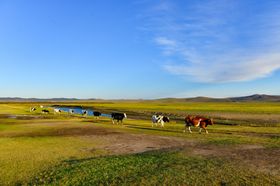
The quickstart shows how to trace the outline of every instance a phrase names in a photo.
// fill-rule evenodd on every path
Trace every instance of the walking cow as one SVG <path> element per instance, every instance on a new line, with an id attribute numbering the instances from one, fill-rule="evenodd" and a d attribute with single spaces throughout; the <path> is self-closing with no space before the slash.
<path id="1" fill-rule="evenodd" d="M 118 120 L 117 121 L 118 124 L 120 120 L 122 124 L 124 118 L 128 118 L 127 117 L 126 113 L 111 113 L 112 121 L 113 125 L 114 124 L 114 120 Z"/>
<path id="2" fill-rule="evenodd" d="M 101 112 L 95 111 L 93 112 L 93 116 L 97 117 L 98 119 L 100 115 L 101 117 Z"/>
<path id="3" fill-rule="evenodd" d="M 206 128 L 209 125 L 213 125 L 214 123 L 212 118 L 209 119 L 204 117 L 198 116 L 187 116 L 185 119 L 185 128 L 184 132 L 186 132 L 186 128 L 188 127 L 190 133 L 192 133 L 191 129 L 190 127 L 192 126 L 201 128 L 199 129 L 199 133 L 201 133 L 202 129 L 204 129 L 207 135 L 208 133 L 208 132 Z"/>
<path id="4" fill-rule="evenodd" d="M 161 125 L 161 127 L 164 127 L 164 123 L 166 122 L 170 122 L 169 117 L 164 116 L 160 115 L 153 115 L 152 118 L 152 128 L 155 124 L 157 126 L 158 123 L 162 124 Z"/>

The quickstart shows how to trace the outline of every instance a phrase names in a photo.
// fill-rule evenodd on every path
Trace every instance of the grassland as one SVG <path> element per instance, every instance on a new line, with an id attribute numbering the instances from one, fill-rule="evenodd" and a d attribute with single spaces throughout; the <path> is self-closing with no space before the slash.
<path id="1" fill-rule="evenodd" d="M 121 101 L 109 102 L 94 101 L 96 102 L 84 103 L 75 102 L 69 103 L 0 103 L 0 185 L 123 185 L 271 185 L 280 185 L 279 159 L 280 149 L 280 103 L 194 103 L 188 102 L 182 103 L 161 101 Z M 58 114 L 41 114 L 39 107 L 34 113 L 29 112 L 29 107 L 42 105 L 47 106 L 57 104 L 67 106 L 82 106 L 108 113 L 112 111 L 125 111 L 128 116 L 123 125 L 113 125 L 109 118 L 103 117 L 97 119 L 92 117 L 72 116 L 66 113 Z M 209 127 L 209 134 L 198 134 L 197 130 L 192 134 L 182 132 L 184 128 L 183 119 L 186 114 L 197 114 L 215 118 L 215 125 Z M 166 124 L 165 128 L 151 127 L 150 116 L 154 113 L 163 113 L 170 116 L 172 123 Z"/>

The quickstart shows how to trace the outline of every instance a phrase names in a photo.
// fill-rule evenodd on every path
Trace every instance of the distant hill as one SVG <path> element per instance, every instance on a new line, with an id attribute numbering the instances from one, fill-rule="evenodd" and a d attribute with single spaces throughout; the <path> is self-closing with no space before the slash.
<path id="1" fill-rule="evenodd" d="M 238 97 L 228 98 L 232 101 L 259 101 L 276 102 L 280 102 L 280 96 L 278 95 L 271 95 L 259 94 L 255 94 L 253 95 L 241 97 Z"/>
<path id="2" fill-rule="evenodd" d="M 253 102 L 257 101 L 262 102 L 280 102 L 280 96 L 276 95 L 275 95 L 256 94 L 253 95 L 240 97 L 219 98 L 203 97 L 185 98 L 166 98 L 160 99 L 158 100 L 174 102 L 178 101 L 187 102 Z"/>
<path id="3" fill-rule="evenodd" d="M 254 94 L 254 95 L 239 97 L 219 98 L 204 97 L 184 98 L 166 98 L 151 100 L 149 101 L 156 101 L 177 102 L 227 102 L 280 102 L 280 95 L 272 95 L 258 94 Z M 12 97 L 14 98 L 8 97 L 3 97 L 5 98 L 0 98 L 0 102 L 63 102 L 84 101 L 107 101 L 105 100 L 91 98 L 93 99 L 87 99 L 67 98 L 52 98 L 48 99 L 32 98 L 26 98 Z M 133 101 L 135 100 L 128 100 L 123 99 L 119 100 L 106 100 L 109 101 Z M 146 100 L 139 100 L 139 99 L 135 101 L 144 101 Z"/>

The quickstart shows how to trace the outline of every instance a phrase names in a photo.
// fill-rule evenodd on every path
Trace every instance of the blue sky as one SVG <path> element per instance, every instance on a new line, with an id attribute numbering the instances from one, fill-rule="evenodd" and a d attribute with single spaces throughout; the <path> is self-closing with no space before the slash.
<path id="1" fill-rule="evenodd" d="M 240 96 L 258 93 L 265 94 L 280 94 L 280 0 L 186 0 L 182 1 L 174 0 L 136 0 L 132 1 L 98 0 L 0 0 L 0 97 L 36 97 L 40 98 L 63 97 L 90 98 L 146 98 L 206 96 L 219 97 Z"/>

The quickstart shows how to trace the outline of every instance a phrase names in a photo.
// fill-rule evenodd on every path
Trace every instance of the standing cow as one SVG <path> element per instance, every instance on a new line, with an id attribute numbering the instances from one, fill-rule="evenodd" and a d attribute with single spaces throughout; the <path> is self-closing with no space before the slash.
<path id="1" fill-rule="evenodd" d="M 69 114 L 74 114 L 74 109 L 69 109 Z"/>
<path id="2" fill-rule="evenodd" d="M 88 111 L 86 110 L 82 110 L 82 114 L 83 116 L 87 116 L 88 115 Z"/>
<path id="3" fill-rule="evenodd" d="M 208 134 L 208 132 L 206 128 L 209 125 L 213 125 L 214 123 L 212 118 L 207 118 L 199 116 L 187 116 L 185 119 L 185 128 L 184 132 L 186 132 L 186 128 L 188 127 L 190 133 L 192 133 L 191 128 L 191 126 L 198 127 L 200 128 L 199 131 L 200 134 L 203 128 L 204 129 L 206 134 Z"/>
<path id="4" fill-rule="evenodd" d="M 98 119 L 100 115 L 101 117 L 101 112 L 95 111 L 93 112 L 93 116 L 97 117 Z"/>
<path id="5" fill-rule="evenodd" d="M 114 124 L 114 120 L 118 120 L 117 121 L 118 124 L 120 120 L 122 124 L 124 118 L 128 118 L 127 117 L 126 113 L 111 113 L 112 121 L 113 125 Z"/>
<path id="6" fill-rule="evenodd" d="M 41 112 L 44 114 L 49 114 L 49 110 L 45 109 L 44 108 Z"/>
<path id="7" fill-rule="evenodd" d="M 164 127 L 164 123 L 166 122 L 170 122 L 169 117 L 164 116 L 160 115 L 153 115 L 152 118 L 152 128 L 155 124 L 157 126 L 158 123 L 162 124 L 161 125 L 161 127 Z"/>
<path id="8" fill-rule="evenodd" d="M 54 110 L 54 114 L 58 113 L 59 115 L 61 112 L 62 111 L 58 108 L 55 108 Z"/>
<path id="9" fill-rule="evenodd" d="M 36 108 L 35 107 L 31 107 L 30 110 L 30 112 L 32 112 L 36 111 Z"/>

